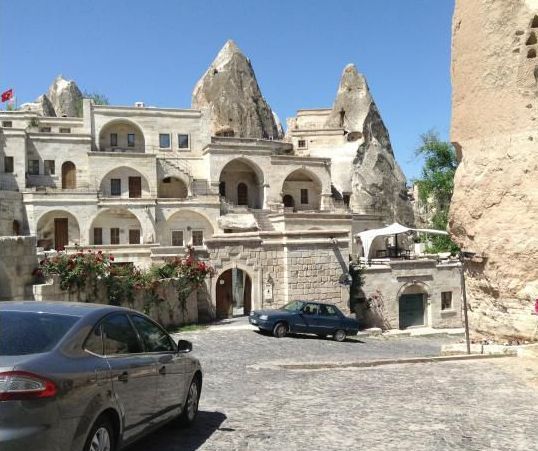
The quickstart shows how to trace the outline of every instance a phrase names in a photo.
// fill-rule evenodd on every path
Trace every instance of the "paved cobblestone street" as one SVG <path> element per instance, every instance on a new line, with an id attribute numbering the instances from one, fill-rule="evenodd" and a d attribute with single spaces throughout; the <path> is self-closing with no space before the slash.
<path id="1" fill-rule="evenodd" d="M 191 340 L 204 368 L 205 378 L 197 423 L 191 430 L 181 430 L 170 424 L 131 447 L 130 451 L 228 450 L 332 450 L 347 449 L 384 450 L 538 450 L 538 390 L 527 381 L 538 375 L 534 366 L 526 368 L 523 359 L 509 358 L 472 361 L 390 365 L 372 368 L 305 370 L 266 369 L 256 366 L 268 362 L 334 362 L 438 355 L 441 344 L 459 340 L 447 337 L 355 338 L 342 343 L 314 338 L 288 337 L 280 340 L 248 330 L 208 331 L 185 333 L 181 337 Z"/>

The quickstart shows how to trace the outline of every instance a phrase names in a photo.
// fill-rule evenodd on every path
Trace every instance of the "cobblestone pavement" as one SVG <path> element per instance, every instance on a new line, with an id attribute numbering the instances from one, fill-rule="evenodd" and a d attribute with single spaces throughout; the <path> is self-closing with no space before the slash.
<path id="1" fill-rule="evenodd" d="M 354 339 L 341 343 L 313 338 L 288 337 L 280 340 L 251 331 L 208 331 L 185 333 L 182 337 L 191 340 L 204 368 L 205 378 L 197 423 L 190 430 L 182 430 L 173 425 L 166 426 L 131 447 L 129 451 L 241 450 L 445 450 L 538 450 L 538 389 L 519 375 L 524 373 L 528 379 L 536 381 L 538 365 L 527 367 L 518 358 L 453 362 L 389 365 L 375 368 L 310 370 L 256 369 L 256 364 L 267 362 L 326 362 L 438 355 L 441 344 L 457 341 L 453 338 L 384 338 Z M 534 378 L 529 376 L 531 371 L 537 372 Z"/>

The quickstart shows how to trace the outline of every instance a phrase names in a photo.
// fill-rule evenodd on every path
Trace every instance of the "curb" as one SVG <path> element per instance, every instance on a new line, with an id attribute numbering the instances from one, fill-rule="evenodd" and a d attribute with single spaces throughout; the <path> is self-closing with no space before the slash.
<path id="1" fill-rule="evenodd" d="M 466 354 L 462 355 L 441 356 L 425 357 L 403 358 L 348 362 L 304 363 L 270 363 L 259 365 L 253 365 L 252 368 L 261 369 L 275 369 L 298 370 L 344 369 L 347 368 L 368 368 L 389 365 L 428 363 L 489 359 L 496 359 L 510 357 L 518 357 L 514 354 Z"/>

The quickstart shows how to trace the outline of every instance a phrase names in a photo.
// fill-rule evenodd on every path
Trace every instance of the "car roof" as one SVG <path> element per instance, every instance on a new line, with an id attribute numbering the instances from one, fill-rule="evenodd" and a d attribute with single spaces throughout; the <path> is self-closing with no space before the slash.
<path id="1" fill-rule="evenodd" d="M 130 310 L 122 307 L 100 304 L 84 303 L 55 301 L 4 301 L 0 303 L 0 312 L 5 311 L 32 312 L 70 315 L 82 317 L 90 314 L 101 313 L 107 313 L 115 311 L 128 311 Z"/>
<path id="2" fill-rule="evenodd" d="M 326 305 L 328 305 L 336 307 L 336 305 L 334 304 L 327 303 L 318 301 L 302 300 L 298 299 L 300 300 L 296 300 L 297 302 L 301 302 L 313 304 Z"/>

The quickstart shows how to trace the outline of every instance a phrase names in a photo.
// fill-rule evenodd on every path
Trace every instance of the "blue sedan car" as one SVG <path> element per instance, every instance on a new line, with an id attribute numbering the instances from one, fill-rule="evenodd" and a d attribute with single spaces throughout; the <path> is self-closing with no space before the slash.
<path id="1" fill-rule="evenodd" d="M 294 301 L 277 310 L 266 310 L 252 311 L 249 318 L 249 322 L 253 325 L 258 327 L 262 331 L 272 332 L 275 337 L 280 338 L 285 336 L 289 333 L 306 333 L 315 334 L 321 337 L 325 337 L 331 335 L 333 339 L 340 342 L 345 340 L 347 335 L 357 335 L 360 326 L 356 320 L 346 317 L 335 305 L 306 301 Z"/>

